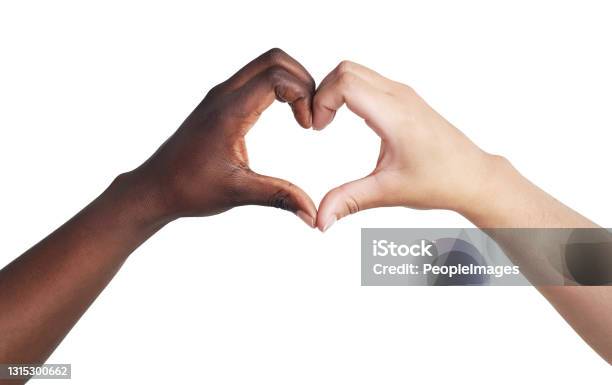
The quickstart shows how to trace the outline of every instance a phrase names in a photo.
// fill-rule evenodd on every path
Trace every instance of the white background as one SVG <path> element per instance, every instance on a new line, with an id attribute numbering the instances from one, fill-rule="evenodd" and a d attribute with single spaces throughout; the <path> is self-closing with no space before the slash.
<path id="1" fill-rule="evenodd" d="M 559 199 L 603 226 L 612 227 L 610 168 L 612 80 L 612 14 L 606 2 L 471 2 L 461 1 L 409 3 L 404 1 L 342 2 L 309 0 L 305 2 L 166 2 L 120 2 L 10 1 L 0 4 L 0 127 L 1 137 L 0 264 L 6 264 L 94 199 L 118 173 L 132 169 L 150 155 L 178 126 L 209 89 L 265 50 L 278 45 L 296 58 L 320 81 L 341 59 L 351 59 L 414 87 L 430 104 L 487 151 L 505 155 L 525 175 Z M 73 384 L 142 383 L 280 384 L 563 383 L 597 383 L 610 378 L 610 369 L 533 288 L 360 287 L 359 234 L 362 227 L 458 227 L 471 225 L 455 213 L 394 208 L 372 210 L 341 220 L 326 235 L 307 228 L 291 214 L 268 208 L 246 207 L 213 217 L 176 221 L 140 247 L 48 361 L 73 364 Z M 318 202 L 329 188 L 372 171 L 378 150 L 378 140 L 360 120 L 344 109 L 323 133 L 303 130 L 294 122 L 286 105 L 274 104 L 250 133 L 247 140 L 254 170 L 293 180 Z"/>

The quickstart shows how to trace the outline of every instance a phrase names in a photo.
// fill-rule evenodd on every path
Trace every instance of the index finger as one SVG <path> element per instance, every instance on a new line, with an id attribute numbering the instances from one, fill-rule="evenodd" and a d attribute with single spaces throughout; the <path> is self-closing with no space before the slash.
<path id="1" fill-rule="evenodd" d="M 276 100 L 288 103 L 291 107 L 296 120 L 304 129 L 312 126 L 312 103 L 314 88 L 296 77 L 282 66 L 272 66 L 257 75 L 241 87 L 231 93 L 233 99 L 231 110 L 241 118 L 250 117 L 244 121 L 248 124 L 241 127 L 244 132 L 248 131 L 262 113 Z"/>
<path id="2" fill-rule="evenodd" d="M 243 86 L 253 78 L 272 67 L 281 67 L 306 84 L 310 85 L 314 90 L 315 86 L 315 81 L 307 70 L 295 59 L 279 48 L 273 48 L 256 58 L 250 62 L 224 82 L 224 84 L 228 91 L 232 91 Z"/>
<path id="3" fill-rule="evenodd" d="M 368 125 L 380 136 L 387 120 L 392 111 L 388 106 L 392 101 L 390 95 L 379 88 L 375 79 L 370 78 L 366 79 L 346 66 L 338 66 L 317 89 L 313 102 L 313 127 L 320 130 L 329 124 L 333 119 L 337 110 L 345 104 L 353 112 L 365 120 Z"/>

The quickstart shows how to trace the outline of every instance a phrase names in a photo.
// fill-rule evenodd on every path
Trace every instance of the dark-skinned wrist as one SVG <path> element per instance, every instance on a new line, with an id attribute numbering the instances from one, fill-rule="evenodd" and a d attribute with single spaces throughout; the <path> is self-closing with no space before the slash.
<path id="1" fill-rule="evenodd" d="M 141 169 L 137 169 L 120 174 L 115 178 L 99 199 L 118 208 L 119 214 L 123 220 L 143 229 L 159 229 L 173 220 L 177 218 L 164 199 L 163 192 L 156 183 L 144 174 Z"/>

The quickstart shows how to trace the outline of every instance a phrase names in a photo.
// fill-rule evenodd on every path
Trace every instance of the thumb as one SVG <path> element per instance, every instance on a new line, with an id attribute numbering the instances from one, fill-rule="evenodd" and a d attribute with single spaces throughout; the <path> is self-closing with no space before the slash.
<path id="1" fill-rule="evenodd" d="M 312 200 L 302 189 L 288 181 L 281 179 L 260 174 L 250 171 L 248 177 L 243 181 L 245 187 L 241 193 L 241 205 L 257 205 L 274 207 L 293 212 L 310 227 L 314 228 L 317 211 L 315 206 Z"/>
<path id="2" fill-rule="evenodd" d="M 316 225 L 320 231 L 325 231 L 339 219 L 348 215 L 367 209 L 381 206 L 383 203 L 383 195 L 376 180 L 376 175 L 373 174 L 361 179 L 347 183 L 332 190 L 327 193 L 322 200 L 319 206 Z"/>

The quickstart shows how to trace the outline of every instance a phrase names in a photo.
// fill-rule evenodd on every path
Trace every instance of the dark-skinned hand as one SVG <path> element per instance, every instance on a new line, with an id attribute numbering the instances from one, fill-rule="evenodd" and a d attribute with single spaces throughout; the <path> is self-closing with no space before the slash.
<path id="1" fill-rule="evenodd" d="M 169 222 L 182 216 L 203 216 L 217 214 L 236 206 L 253 204 L 278 207 L 293 212 L 311 226 L 315 223 L 316 209 L 311 199 L 299 188 L 284 180 L 257 174 L 250 169 L 244 137 L 266 108 L 276 99 L 290 104 L 297 122 L 305 128 L 312 125 L 312 103 L 315 86 L 313 79 L 301 65 L 281 50 L 273 49 L 254 60 L 226 81 L 213 88 L 173 135 L 141 166 L 117 177 L 105 191 L 64 225 L 0 270 L 0 363 L 42 363 L 47 358 L 119 269 L 133 250 Z M 25 377 L 16 381 L 23 384 Z"/>
<path id="2" fill-rule="evenodd" d="M 172 219 L 185 216 L 204 216 L 217 214 L 236 206 L 247 205 L 260 205 L 276 207 L 293 212 L 311 227 L 315 224 L 316 208 L 309 196 L 300 188 L 285 180 L 258 174 L 250 169 L 245 141 L 245 136 L 266 108 L 276 100 L 289 104 L 298 123 L 306 129 L 312 126 L 312 102 L 316 83 L 308 72 L 295 60 L 280 49 L 272 49 L 255 59 L 227 80 L 213 88 L 173 135 L 164 143 L 152 157 L 130 175 L 134 183 L 151 186 L 158 196 L 163 216 Z"/>

